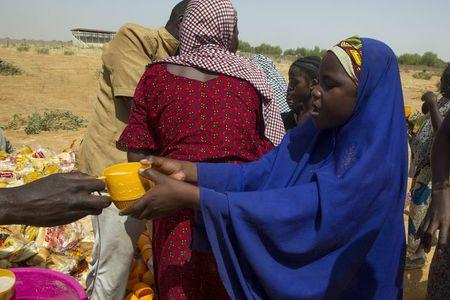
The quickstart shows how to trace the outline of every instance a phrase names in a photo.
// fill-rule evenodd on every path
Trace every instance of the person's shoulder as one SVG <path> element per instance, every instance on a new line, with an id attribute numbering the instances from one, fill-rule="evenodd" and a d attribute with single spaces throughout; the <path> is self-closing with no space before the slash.
<path id="1" fill-rule="evenodd" d="M 158 33 L 158 29 L 148 28 L 138 24 L 132 23 L 127 23 L 120 27 L 120 28 L 116 34 L 115 39 L 118 38 L 123 38 L 138 37 L 147 38 L 153 36 L 157 36 Z"/>
<path id="2" fill-rule="evenodd" d="M 132 23 L 126 23 L 119 29 L 113 39 L 105 46 L 104 51 L 114 51 L 119 48 L 123 50 L 127 48 L 138 47 L 139 45 L 156 43 L 156 39 L 158 35 L 158 31 L 154 29 L 144 27 L 140 25 Z"/>
<path id="3" fill-rule="evenodd" d="M 163 74 L 167 72 L 166 69 L 167 64 L 165 63 L 154 63 L 147 66 L 146 70 L 143 75 L 143 78 L 147 79 L 151 79 L 154 80 L 161 77 Z"/>

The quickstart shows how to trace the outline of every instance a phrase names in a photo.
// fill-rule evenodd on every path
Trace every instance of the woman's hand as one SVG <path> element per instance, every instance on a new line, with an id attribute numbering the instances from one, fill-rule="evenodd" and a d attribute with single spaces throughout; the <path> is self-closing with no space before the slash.
<path id="1" fill-rule="evenodd" d="M 450 187 L 433 190 L 432 200 L 426 216 L 417 232 L 417 237 L 421 239 L 421 243 L 424 247 L 425 252 L 429 252 L 431 247 L 432 241 L 435 231 L 439 229 L 440 231 L 439 235 L 438 250 L 443 250 L 449 245 L 447 245 L 450 229 Z"/>
<path id="2" fill-rule="evenodd" d="M 150 167 L 149 169 L 141 170 L 141 176 L 154 182 L 157 185 L 153 188 L 140 199 L 133 204 L 132 206 L 121 211 L 120 215 L 129 215 L 139 219 L 151 219 L 164 217 L 180 209 L 187 208 L 200 209 L 200 195 L 199 188 L 188 183 L 172 178 L 157 171 Z"/>
<path id="3" fill-rule="evenodd" d="M 190 162 L 171 159 L 161 157 L 153 156 L 149 156 L 148 158 L 141 161 L 142 164 L 147 165 L 151 165 L 153 169 L 154 169 L 174 179 L 193 183 L 197 183 L 197 167 L 195 163 Z"/>

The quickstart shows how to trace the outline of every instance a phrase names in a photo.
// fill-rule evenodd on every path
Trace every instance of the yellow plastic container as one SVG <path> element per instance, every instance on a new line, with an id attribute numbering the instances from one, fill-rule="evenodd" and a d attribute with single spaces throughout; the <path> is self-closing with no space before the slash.
<path id="1" fill-rule="evenodd" d="M 135 284 L 134 284 L 132 288 L 133 293 L 139 298 L 149 295 L 151 295 L 153 294 L 153 290 L 147 285 L 145 283 L 139 282 Z"/>
<path id="2" fill-rule="evenodd" d="M 410 116 L 412 112 L 411 107 L 407 105 L 405 107 L 405 115 L 407 118 L 410 117 Z"/>
<path id="3" fill-rule="evenodd" d="M 14 287 L 16 280 L 15 274 L 12 272 L 8 270 L 2 269 L 0 269 L 0 300 L 7 300 L 11 299 L 14 293 Z"/>
<path id="4" fill-rule="evenodd" d="M 148 270 L 150 271 L 148 271 L 144 274 L 142 276 L 142 282 L 150 286 L 152 286 L 154 283 L 154 276 L 152 272 L 152 271 Z"/>
<path id="5" fill-rule="evenodd" d="M 139 163 L 124 163 L 111 166 L 105 169 L 101 178 L 105 180 L 110 197 L 117 208 L 122 209 L 129 207 L 134 202 L 145 194 L 147 190 L 154 186 L 153 182 L 146 180 L 139 175 L 139 169 L 143 167 L 143 165 Z"/>

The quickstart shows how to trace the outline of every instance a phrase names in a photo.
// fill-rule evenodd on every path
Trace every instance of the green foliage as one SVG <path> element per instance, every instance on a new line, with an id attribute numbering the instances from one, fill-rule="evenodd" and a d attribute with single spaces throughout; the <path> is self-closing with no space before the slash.
<path id="1" fill-rule="evenodd" d="M 431 52 L 426 52 L 422 55 L 416 54 L 410 54 L 406 53 L 399 56 L 398 59 L 399 64 L 408 65 L 420 65 L 432 67 L 445 67 L 446 63 L 441 59 L 435 53 Z"/>
<path id="2" fill-rule="evenodd" d="M 22 70 L 17 66 L 13 64 L 9 63 L 5 61 L 0 61 L 0 74 L 2 75 L 11 76 L 18 75 L 22 74 Z"/>
<path id="3" fill-rule="evenodd" d="M 281 47 L 277 46 L 273 46 L 265 43 L 262 43 L 262 44 L 254 48 L 255 52 L 255 53 L 267 55 L 272 55 L 277 56 L 281 55 L 283 51 L 282 51 Z"/>
<path id="4" fill-rule="evenodd" d="M 426 71 L 427 70 L 421 70 L 423 71 L 413 74 L 413 77 L 417 79 L 430 80 L 434 74 Z"/>
<path id="5" fill-rule="evenodd" d="M 38 54 L 43 54 L 48 55 L 50 52 L 48 48 L 37 48 L 36 51 Z"/>
<path id="6" fill-rule="evenodd" d="M 238 50 L 242 52 L 254 53 L 255 51 L 253 46 L 251 46 L 251 44 L 245 41 L 239 40 L 239 43 Z"/>
<path id="7" fill-rule="evenodd" d="M 46 111 L 42 114 L 34 113 L 25 117 L 22 117 L 16 114 L 12 116 L 12 119 L 2 128 L 9 129 L 18 130 L 23 128 L 27 134 L 37 134 L 44 131 L 69 130 L 72 131 L 87 126 L 87 120 L 81 117 L 76 115 L 69 111 L 52 110 L 50 111 Z"/>
<path id="8" fill-rule="evenodd" d="M 16 49 L 18 50 L 16 51 L 23 52 L 28 52 L 30 50 L 30 46 L 27 44 L 20 44 Z"/>
<path id="9" fill-rule="evenodd" d="M 314 56 L 323 57 L 325 54 L 327 50 L 323 49 L 320 49 L 320 47 L 316 46 L 312 49 L 308 49 L 303 47 L 294 49 L 288 49 L 284 51 L 284 55 L 287 55 L 301 57 Z"/>
<path id="10" fill-rule="evenodd" d="M 71 56 L 73 56 L 75 54 L 74 51 L 70 50 L 65 50 L 64 53 L 64 55 Z"/>

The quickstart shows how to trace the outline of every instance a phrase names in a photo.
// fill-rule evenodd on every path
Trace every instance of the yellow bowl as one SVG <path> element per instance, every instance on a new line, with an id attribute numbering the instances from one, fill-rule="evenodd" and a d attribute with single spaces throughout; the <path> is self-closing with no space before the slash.
<path id="1" fill-rule="evenodd" d="M 134 202 L 141 197 L 154 185 L 153 182 L 146 180 L 139 175 L 139 169 L 144 166 L 140 163 L 124 163 L 111 166 L 105 169 L 102 178 L 105 180 L 108 192 L 113 202 L 118 209 L 123 209 L 129 206 Z"/>
<path id="2" fill-rule="evenodd" d="M 14 287 L 16 280 L 15 274 L 12 272 L 8 270 L 2 269 L 0 269 L 0 300 L 7 300 L 11 299 L 14 293 Z"/>
<path id="3" fill-rule="evenodd" d="M 410 106 L 406 105 L 405 108 L 405 115 L 407 118 L 411 115 L 412 111 Z"/>

